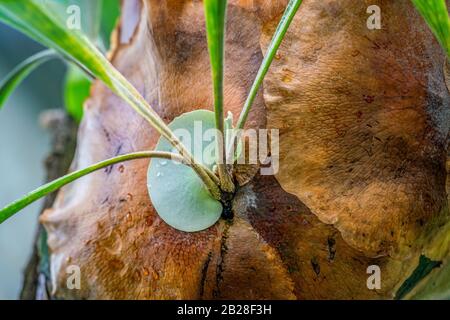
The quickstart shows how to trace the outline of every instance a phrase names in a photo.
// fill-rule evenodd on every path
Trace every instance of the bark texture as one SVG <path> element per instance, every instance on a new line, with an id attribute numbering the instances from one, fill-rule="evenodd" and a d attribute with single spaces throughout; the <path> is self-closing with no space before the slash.
<path id="1" fill-rule="evenodd" d="M 190 234 L 173 230 L 159 218 L 149 199 L 146 184 L 147 160 L 141 160 L 112 167 L 84 178 L 61 191 L 52 209 L 41 218 L 49 235 L 53 294 L 59 298 L 145 299 L 334 299 L 391 298 L 417 266 L 421 254 L 428 252 L 434 235 L 442 233 L 448 220 L 445 165 L 449 130 L 449 94 L 443 79 L 444 54 L 420 16 L 415 12 L 410 1 L 330 1 L 305 0 L 295 18 L 252 110 L 247 128 L 280 128 L 280 172 L 275 176 L 262 176 L 254 169 L 242 168 L 237 179 L 249 182 L 241 185 L 234 200 L 235 218 L 230 222 L 221 221 L 208 230 Z M 166 122 L 181 114 L 196 109 L 210 109 L 213 103 L 202 1 L 124 0 L 121 24 L 115 35 L 116 46 L 111 55 L 112 62 L 139 90 Z M 229 3 L 226 43 L 225 104 L 227 110 L 238 114 L 287 1 L 254 1 L 234 0 Z M 73 168 L 79 168 L 122 153 L 153 148 L 159 138 L 155 131 L 130 108 L 101 84 L 97 82 L 85 107 L 85 116 L 79 132 L 78 146 Z M 383 12 L 383 30 L 368 30 L 366 7 L 378 4 Z M 79 265 L 82 276 L 81 290 L 67 290 L 65 269 L 70 265 Z M 382 288 L 370 291 L 367 286 L 367 267 L 375 264 L 381 268 Z M 433 251 L 433 259 L 444 259 L 448 245 Z"/>
<path id="2" fill-rule="evenodd" d="M 44 111 L 41 116 L 41 125 L 50 132 L 52 139 L 50 152 L 45 160 L 46 180 L 48 182 L 58 178 L 65 174 L 70 166 L 75 151 L 77 126 L 75 122 L 61 109 Z M 46 246 L 46 242 L 47 235 L 45 229 L 41 226 L 39 226 L 33 248 L 33 251 L 24 272 L 24 278 L 20 298 L 22 300 L 42 300 L 48 298 L 50 290 L 50 281 L 48 270 L 48 254 Z M 47 196 L 44 201 L 43 210 L 51 208 L 56 196 L 56 192 Z"/>

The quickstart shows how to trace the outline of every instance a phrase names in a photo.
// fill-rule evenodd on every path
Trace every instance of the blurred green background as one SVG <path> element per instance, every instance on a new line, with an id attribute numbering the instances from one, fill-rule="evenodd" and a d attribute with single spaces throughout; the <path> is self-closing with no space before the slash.
<path id="1" fill-rule="evenodd" d="M 0 113 L 0 208 L 43 183 L 45 175 L 43 161 L 50 148 L 49 134 L 39 126 L 39 115 L 43 110 L 63 107 L 63 92 L 65 65 L 60 60 L 52 60 L 30 75 L 18 89 L 12 95 Z M 23 270 L 28 260 L 37 228 L 37 216 L 42 203 L 41 201 L 25 209 L 22 213 L 0 225 L 0 299 L 17 299 L 20 290 Z M 4 25 L 0 24 L 0 79 L 4 78 L 16 65 L 33 54 L 43 49 L 43 47 L 17 32 Z"/>
<path id="2" fill-rule="evenodd" d="M 39 117 L 45 109 L 65 108 L 78 121 L 82 116 L 82 103 L 89 92 L 89 82 L 73 67 L 69 68 L 69 76 L 66 77 L 67 66 L 59 60 L 51 60 L 33 72 L 14 92 L 0 112 L 0 208 L 44 183 L 45 173 L 43 161 L 50 150 L 50 136 L 39 124 Z M 38 225 L 38 215 L 41 209 L 42 200 L 23 210 L 20 214 L 0 225 L 0 299 L 18 299 L 21 290 L 24 270 L 32 251 Z M 63 23 L 67 17 L 67 8 L 71 5 L 78 5 L 81 10 L 81 29 L 101 50 L 106 51 L 109 46 L 109 38 L 118 18 L 119 12 L 120 0 L 39 0 L 60 18 Z M 0 23 L 0 82 L 16 66 L 24 60 L 45 48 L 19 33 Z"/>

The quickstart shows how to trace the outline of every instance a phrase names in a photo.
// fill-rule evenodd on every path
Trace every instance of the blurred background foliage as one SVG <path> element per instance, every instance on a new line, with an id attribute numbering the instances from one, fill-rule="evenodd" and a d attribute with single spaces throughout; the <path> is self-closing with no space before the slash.
<path id="1" fill-rule="evenodd" d="M 36 69 L 16 90 L 8 100 L 1 111 L 0 122 L 0 157 L 0 208 L 41 184 L 45 176 L 43 160 L 49 151 L 49 135 L 39 124 L 39 116 L 44 110 L 64 107 L 77 122 L 82 119 L 82 106 L 90 91 L 90 81 L 74 67 L 68 67 L 60 60 L 53 60 Z M 24 210 L 23 214 L 0 225 L 0 299 L 18 299 L 22 283 L 24 269 L 32 250 L 37 226 L 37 219 L 42 202 L 39 202 Z M 41 0 L 44 5 L 57 13 L 61 19 L 67 19 L 70 5 L 79 6 L 82 29 L 99 48 L 106 52 L 110 44 L 110 35 L 116 24 L 120 9 L 120 0 Z M 17 65 L 30 56 L 44 49 L 41 45 L 0 23 L 0 79 L 4 78 Z M 13 240 L 15 245 L 10 245 Z"/>

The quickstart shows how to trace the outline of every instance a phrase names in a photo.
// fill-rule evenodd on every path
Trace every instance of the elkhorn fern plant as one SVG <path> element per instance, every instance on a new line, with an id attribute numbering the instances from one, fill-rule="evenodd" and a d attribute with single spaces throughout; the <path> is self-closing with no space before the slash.
<path id="1" fill-rule="evenodd" d="M 138 163 L 99 174 L 61 193 L 53 208 L 40 217 L 49 235 L 55 298 L 70 296 L 62 279 L 69 262 L 79 264 L 96 287 L 75 293 L 75 297 L 125 298 L 278 298 L 290 299 L 447 297 L 450 270 L 448 209 L 444 164 L 448 124 L 447 104 L 450 95 L 442 80 L 442 70 L 435 60 L 443 55 L 437 42 L 429 40 L 430 33 L 413 6 L 422 14 L 448 55 L 448 16 L 445 1 L 383 1 L 386 27 L 381 30 L 368 29 L 363 14 L 364 3 L 350 0 L 335 1 L 331 15 L 328 2 L 312 1 L 303 3 L 304 16 L 292 20 L 302 1 L 290 1 L 284 13 L 274 6 L 255 5 L 245 1 L 227 6 L 226 1 L 171 1 L 141 0 L 140 25 L 150 26 L 152 33 L 149 38 L 147 28 L 136 28 L 132 41 L 126 45 L 118 44 L 114 61 L 128 77 L 122 76 L 84 34 L 64 28 L 38 1 L 0 1 L 0 18 L 52 49 L 42 56 L 61 57 L 87 76 L 101 81 L 140 115 L 161 135 L 157 144 L 152 133 L 141 132 L 147 124 L 130 128 L 137 116 L 122 103 L 109 104 L 112 93 L 98 85 L 93 91 L 95 106 L 86 109 L 86 120 L 91 126 L 80 132 L 79 158 L 106 158 L 122 149 L 123 136 L 138 135 L 129 145 L 152 146 L 150 150 L 120 155 L 72 173 L 47 184 L 0 211 L 0 221 L 4 221 L 26 205 L 64 185 L 103 167 L 134 159 L 151 158 L 150 164 L 144 168 Z M 238 166 L 238 157 L 246 153 L 238 131 L 246 126 L 252 128 L 280 128 L 279 151 L 265 157 L 279 157 L 279 170 L 267 177 L 254 173 L 258 166 Z M 40 60 L 38 55 L 22 65 L 5 82 L 5 97 Z M 185 135 L 196 138 L 197 122 L 201 123 L 200 135 L 215 130 L 208 145 L 195 139 L 193 149 Z M 135 61 L 129 57 L 145 60 L 145 66 L 161 65 L 162 74 L 152 68 L 149 73 L 134 69 Z M 146 100 L 127 79 L 143 82 L 147 79 L 158 80 L 145 83 Z M 382 287 L 366 272 L 378 270 L 382 275 Z M 112 127 L 119 113 L 128 127 Z M 414 34 L 397 35 L 415 22 Z M 61 202 L 69 192 L 90 191 Z M 181 110 L 190 110 L 167 124 L 160 117 L 172 119 Z M 172 53 L 189 43 L 193 52 Z M 242 64 L 224 62 L 225 53 L 234 60 L 244 59 Z M 109 135 L 108 143 L 99 150 L 98 141 Z M 192 16 L 205 14 L 206 32 L 203 23 Z M 115 134 L 99 129 L 108 123 Z M 212 80 L 202 78 L 206 70 L 211 71 Z M 264 96 L 257 96 L 264 79 Z M 141 185 L 147 169 L 147 188 Z M 346 22 L 335 25 L 336 16 Z M 151 106 L 147 101 L 157 101 L 160 105 Z M 226 118 L 223 110 L 234 110 Z M 166 9 L 178 12 L 171 17 Z M 150 50 L 142 44 L 152 42 Z M 214 152 L 205 152 L 212 144 Z M 198 157 L 197 149 L 207 157 Z M 156 214 L 170 226 L 161 223 Z M 261 47 L 267 48 L 263 58 Z"/>
<path id="2" fill-rule="evenodd" d="M 210 54 L 214 96 L 214 112 L 203 110 L 181 115 L 168 126 L 133 86 L 122 76 L 89 39 L 85 34 L 77 30 L 69 30 L 41 1 L 35 0 L 24 1 L 8 0 L 0 0 L 0 20 L 38 41 L 50 49 L 30 58 L 9 74 L 0 89 L 0 107 L 24 77 L 41 64 L 57 56 L 68 61 L 87 76 L 101 81 L 151 124 L 161 134 L 161 139 L 154 151 L 144 151 L 117 156 L 64 176 L 37 189 L 0 210 L 0 224 L 26 206 L 65 185 L 92 172 L 119 162 L 143 158 L 160 158 L 160 161 L 152 161 L 149 168 L 148 180 L 150 197 L 159 215 L 170 225 L 180 230 L 192 232 L 206 229 L 217 222 L 235 189 L 232 177 L 234 166 L 228 167 L 225 162 L 226 152 L 225 146 L 238 140 L 234 134 L 229 142 L 220 143 L 225 139 L 226 120 L 224 118 L 223 106 L 224 36 L 225 32 L 227 1 L 204 0 L 208 45 Z M 238 121 L 238 128 L 243 128 L 252 104 L 264 77 L 287 30 L 302 1 L 298 0 L 291 0 L 288 5 L 272 40 Z M 195 157 L 192 150 L 186 147 L 173 130 L 180 129 L 193 130 L 193 123 L 202 120 L 204 128 L 216 128 L 216 157 L 208 165 Z M 174 200 L 182 210 L 172 210 L 171 205 Z"/>

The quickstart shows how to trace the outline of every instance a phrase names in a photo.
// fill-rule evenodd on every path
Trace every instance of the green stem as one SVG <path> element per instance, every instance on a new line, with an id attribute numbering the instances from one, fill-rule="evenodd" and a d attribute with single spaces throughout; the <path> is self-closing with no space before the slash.
<path id="1" fill-rule="evenodd" d="M 288 4 L 271 41 L 268 48 L 249 93 L 236 125 L 236 130 L 234 130 L 230 140 L 231 141 L 230 145 L 236 145 L 238 137 L 236 133 L 243 129 L 244 127 L 250 111 L 260 87 L 270 67 L 282 41 L 292 21 L 302 2 L 302 0 L 291 0 Z M 227 158 L 231 159 L 233 158 L 231 153 L 233 149 L 231 148 Z"/>
<path id="2" fill-rule="evenodd" d="M 122 155 L 106 160 L 100 162 L 83 169 L 73 172 L 46 184 L 38 188 L 21 198 L 8 205 L 0 210 L 0 224 L 22 209 L 41 198 L 74 181 L 86 175 L 101 169 L 121 162 L 144 158 L 160 158 L 167 159 L 184 163 L 182 157 L 176 154 L 166 152 L 151 151 L 147 152 L 139 152 Z"/>
<path id="3" fill-rule="evenodd" d="M 268 48 L 259 70 L 251 88 L 250 91 L 240 115 L 236 127 L 238 129 L 243 129 L 249 113 L 256 96 L 265 76 L 267 73 L 271 64 L 284 37 L 298 9 L 302 2 L 302 0 L 291 0 L 287 6 Z"/>
<path id="4" fill-rule="evenodd" d="M 227 0 L 204 0 L 207 36 L 211 65 L 211 69 L 213 82 L 214 100 L 215 123 L 217 131 L 217 135 L 221 134 L 221 137 L 216 136 L 217 150 L 217 164 L 220 181 L 222 189 L 227 192 L 234 192 L 234 186 L 226 167 L 225 154 L 224 115 L 223 107 L 224 103 L 223 89 L 224 75 L 224 51 L 225 25 L 227 6 Z"/>

